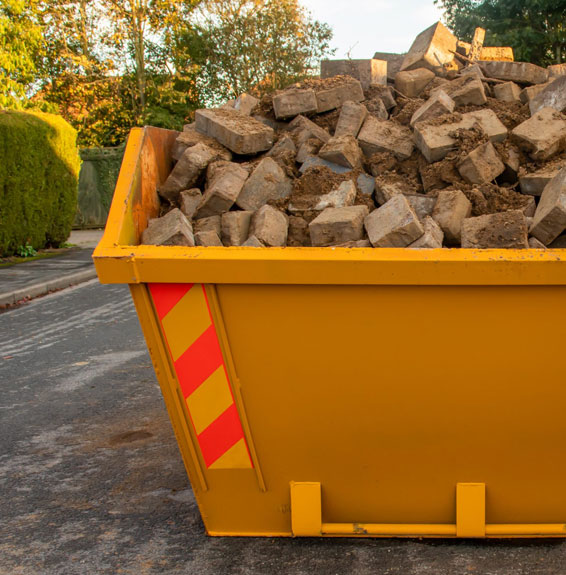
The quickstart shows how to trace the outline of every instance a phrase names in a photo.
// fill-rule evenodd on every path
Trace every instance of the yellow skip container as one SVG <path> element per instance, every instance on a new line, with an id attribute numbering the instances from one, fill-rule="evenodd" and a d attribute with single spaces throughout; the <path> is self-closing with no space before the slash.
<path id="1" fill-rule="evenodd" d="M 156 188 L 168 175 L 176 132 L 146 127 L 131 132 L 103 240 L 93 254 L 100 282 L 129 284 L 183 459 L 209 535 L 288 536 L 562 537 L 566 535 L 566 387 L 564 340 L 566 317 L 566 266 L 562 250 L 441 250 L 294 248 L 201 248 L 138 246 L 139 236 L 159 207 Z"/>

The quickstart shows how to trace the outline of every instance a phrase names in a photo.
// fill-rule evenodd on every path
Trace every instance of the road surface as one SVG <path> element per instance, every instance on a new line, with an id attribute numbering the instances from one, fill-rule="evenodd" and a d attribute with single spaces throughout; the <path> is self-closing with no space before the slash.
<path id="1" fill-rule="evenodd" d="M 124 286 L 101 286 L 95 280 L 0 314 L 0 575 L 151 574 L 369 574 L 411 575 L 416 574 L 548 575 L 566 573 L 566 544 L 559 541 L 453 541 L 341 539 L 319 540 L 212 538 L 206 537 L 175 441 L 129 294 Z"/>

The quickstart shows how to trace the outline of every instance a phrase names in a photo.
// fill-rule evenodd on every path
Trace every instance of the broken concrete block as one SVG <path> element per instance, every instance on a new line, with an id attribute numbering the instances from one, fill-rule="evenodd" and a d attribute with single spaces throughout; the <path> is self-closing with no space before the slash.
<path id="1" fill-rule="evenodd" d="M 362 104 L 350 101 L 344 103 L 338 121 L 335 131 L 334 137 L 349 135 L 357 137 L 362 126 L 367 116 L 368 112 L 367 108 Z"/>
<path id="2" fill-rule="evenodd" d="M 385 107 L 388 112 L 397 106 L 393 88 L 389 86 L 372 86 L 371 93 L 374 97 L 373 99 L 377 98 L 381 100 Z M 367 108 L 367 101 L 366 106 Z"/>
<path id="3" fill-rule="evenodd" d="M 384 120 L 378 119 L 372 116 L 368 116 L 358 136 L 359 143 L 364 153 L 368 157 L 378 152 L 392 152 L 399 160 L 407 159 L 412 155 L 414 148 L 412 136 L 410 129 L 388 120 Z"/>
<path id="4" fill-rule="evenodd" d="M 196 129 L 200 132 L 214 138 L 228 149 L 237 154 L 246 155 L 256 154 L 260 152 L 268 150 L 272 147 L 274 139 L 274 130 L 258 121 L 236 110 L 202 109 L 195 112 Z"/>
<path id="5" fill-rule="evenodd" d="M 290 196 L 293 185 L 291 181 L 276 161 L 269 157 L 263 159 L 258 165 L 245 183 L 237 199 L 236 203 L 241 209 L 254 211 L 258 209 L 269 201 L 284 199 Z"/>
<path id="6" fill-rule="evenodd" d="M 453 69 L 457 69 L 454 53 L 456 51 L 458 40 L 440 21 L 418 35 L 405 58 L 401 67 L 401 71 L 410 70 L 417 68 L 425 67 L 441 74 L 446 70 Z"/>
<path id="7" fill-rule="evenodd" d="M 557 78 L 562 76 L 566 76 L 566 63 L 564 64 L 560 64 L 548 66 L 549 77 L 552 78 Z"/>
<path id="8" fill-rule="evenodd" d="M 519 178 L 519 182 L 521 189 L 521 193 L 534 196 L 541 196 L 545 188 L 560 171 L 562 166 L 560 165 L 556 166 L 545 167 L 538 171 L 522 175 Z"/>
<path id="9" fill-rule="evenodd" d="M 363 153 L 359 146 L 355 137 L 351 135 L 335 137 L 330 139 L 319 152 L 319 157 L 327 161 L 352 169 L 360 167 L 363 161 Z"/>
<path id="10" fill-rule="evenodd" d="M 471 249 L 529 249 L 528 231 L 524 214 L 518 210 L 503 212 L 465 219 L 462 225 L 461 242 L 462 248 Z"/>
<path id="11" fill-rule="evenodd" d="M 303 174 L 309 169 L 315 167 L 327 167 L 335 173 L 340 174 L 349 173 L 351 169 L 325 160 L 321 158 L 317 157 L 308 157 L 304 162 L 299 170 L 300 173 Z"/>
<path id="12" fill-rule="evenodd" d="M 540 84 L 529 86 L 523 89 L 520 94 L 520 98 L 521 102 L 525 104 L 529 104 L 533 100 L 543 91 L 550 85 L 550 81 L 544 84 Z"/>
<path id="13" fill-rule="evenodd" d="M 483 82 L 478 77 L 468 75 L 444 84 L 432 92 L 431 95 L 440 90 L 444 91 L 447 95 L 451 97 L 455 103 L 457 107 L 471 105 L 481 106 L 487 103 L 487 99 Z"/>
<path id="14" fill-rule="evenodd" d="M 327 208 L 309 224 L 309 229 L 312 245 L 319 247 L 337 245 L 352 241 L 357 241 L 363 239 L 364 233 L 364 219 L 368 215 L 369 211 L 366 206 L 351 206 L 342 208 Z"/>
<path id="15" fill-rule="evenodd" d="M 389 119 L 389 114 L 383 101 L 379 98 L 374 98 L 370 100 L 366 100 L 365 104 L 369 114 L 377 118 L 382 119 Z"/>
<path id="16" fill-rule="evenodd" d="M 555 177 L 546 187 L 543 192 L 538 205 L 530 231 L 530 234 L 540 241 L 545 245 L 552 243 L 566 228 L 566 168 L 560 171 Z"/>
<path id="17" fill-rule="evenodd" d="M 506 81 L 514 82 L 520 84 L 541 84 L 548 81 L 549 75 L 547 70 L 533 64 L 522 62 L 481 61 L 480 64 L 486 77 Z"/>
<path id="18" fill-rule="evenodd" d="M 417 98 L 432 81 L 435 77 L 435 73 L 426 68 L 418 68 L 418 69 L 403 71 L 398 74 L 395 80 L 395 87 L 398 92 L 409 98 Z"/>
<path id="19" fill-rule="evenodd" d="M 365 196 L 371 197 L 375 190 L 375 178 L 364 173 L 361 173 L 357 179 L 357 186 L 360 193 Z"/>
<path id="20" fill-rule="evenodd" d="M 474 64 L 460 70 L 460 76 L 474 76 L 480 79 L 484 79 L 485 77 L 481 68 L 479 64 Z"/>
<path id="21" fill-rule="evenodd" d="M 181 191 L 196 187 L 203 180 L 205 172 L 209 164 L 218 157 L 216 151 L 203 144 L 199 143 L 192 147 L 186 149 L 181 158 L 174 167 L 164 184 L 159 187 L 159 194 L 171 203 L 177 203 Z"/>
<path id="22" fill-rule="evenodd" d="M 197 232 L 194 237 L 196 246 L 209 247 L 222 247 L 223 244 L 219 236 L 215 231 L 210 230 L 206 231 Z"/>
<path id="23" fill-rule="evenodd" d="M 331 138 L 330 134 L 325 130 L 304 116 L 300 115 L 288 124 L 289 131 L 295 135 L 298 135 L 297 142 L 297 146 L 299 146 L 307 140 L 313 138 L 318 139 L 325 143 Z"/>
<path id="24" fill-rule="evenodd" d="M 189 148 L 199 144 L 203 144 L 216 151 L 218 159 L 228 161 L 232 161 L 232 152 L 225 147 L 216 140 L 201 133 L 196 130 L 195 122 L 184 126 L 183 132 L 180 133 L 175 142 L 172 152 L 172 157 L 175 162 L 179 161 L 185 151 Z"/>
<path id="25" fill-rule="evenodd" d="M 375 59 L 363 60 L 355 60 L 322 60 L 321 65 L 321 78 L 324 79 L 341 75 L 348 75 L 360 81 L 363 89 L 366 90 L 373 85 L 387 85 L 387 61 Z"/>
<path id="26" fill-rule="evenodd" d="M 315 138 L 311 138 L 303 142 L 300 146 L 296 155 L 295 159 L 297 163 L 303 164 L 310 158 L 317 155 L 322 147 L 325 146 L 323 142 Z"/>
<path id="27" fill-rule="evenodd" d="M 372 247 L 400 247 L 407 247 L 421 237 L 424 233 L 424 229 L 417 216 L 405 197 L 401 194 L 395 196 L 385 204 L 368 215 L 365 219 L 364 224 Z"/>
<path id="28" fill-rule="evenodd" d="M 250 224 L 253 213 L 252 211 L 233 211 L 222 214 L 221 219 L 221 237 L 223 245 L 228 246 L 238 246 L 245 242 L 249 235 Z"/>
<path id="29" fill-rule="evenodd" d="M 254 236 L 263 244 L 270 247 L 281 247 L 286 245 L 288 232 L 288 219 L 286 215 L 272 207 L 268 205 L 263 205 L 252 217 L 250 227 L 250 236 Z"/>
<path id="30" fill-rule="evenodd" d="M 297 150 L 296 146 L 291 137 L 287 135 L 283 135 L 265 156 L 270 157 L 276 157 L 287 152 L 292 152 L 290 153 L 297 154 Z"/>
<path id="31" fill-rule="evenodd" d="M 340 244 L 334 247 L 345 248 L 372 248 L 371 243 L 367 240 L 357 240 L 359 241 L 354 241 L 343 243 L 345 244 Z"/>
<path id="32" fill-rule="evenodd" d="M 552 82 L 539 94 L 529 103 L 531 115 L 534 115 L 544 108 L 552 108 L 560 112 L 566 111 L 566 75 L 556 79 Z"/>
<path id="33" fill-rule="evenodd" d="M 220 238 L 221 234 L 221 215 L 217 215 L 194 220 L 194 231 L 196 235 L 196 233 L 212 231 L 216 233 Z"/>
<path id="34" fill-rule="evenodd" d="M 513 102 L 520 101 L 520 97 L 522 90 L 516 83 L 512 82 L 506 82 L 506 83 L 494 85 L 493 89 L 495 98 L 501 101 L 508 102 Z"/>
<path id="35" fill-rule="evenodd" d="M 512 140 L 535 160 L 546 160 L 563 150 L 566 146 L 566 117 L 559 112 L 551 108 L 543 108 L 540 112 L 536 113 L 533 117 L 517 126 L 511 133 Z"/>
<path id="36" fill-rule="evenodd" d="M 443 246 L 444 232 L 431 216 L 426 216 L 423 221 L 424 234 L 421 237 L 407 247 L 413 249 L 441 249 Z"/>
<path id="37" fill-rule="evenodd" d="M 241 244 L 242 247 L 256 247 L 254 248 L 266 247 L 263 243 L 258 240 L 256 236 L 250 236 L 246 241 Z"/>
<path id="38" fill-rule="evenodd" d="M 251 94 L 244 93 L 239 96 L 236 100 L 234 105 L 234 109 L 248 116 L 250 116 L 254 108 L 259 104 L 260 100 L 250 95 Z"/>
<path id="39" fill-rule="evenodd" d="M 545 250 L 547 249 L 545 245 L 534 237 L 530 237 L 528 241 L 529 248 L 532 249 L 540 249 Z"/>
<path id="40" fill-rule="evenodd" d="M 215 215 L 219 215 L 230 210 L 238 198 L 248 177 L 248 171 L 237 164 L 228 162 L 219 162 L 213 171 L 211 171 L 208 180 L 208 186 L 204 193 L 195 217 L 198 219 Z"/>
<path id="41" fill-rule="evenodd" d="M 421 152 L 429 163 L 440 161 L 451 151 L 457 147 L 457 142 L 451 135 L 458 130 L 472 129 L 478 123 L 492 142 L 503 142 L 507 137 L 507 129 L 498 118 L 494 111 L 490 109 L 479 110 L 461 115 L 459 120 L 439 125 L 430 125 L 426 123 L 416 123 L 415 128 L 415 140 Z"/>
<path id="42" fill-rule="evenodd" d="M 415 112 L 411 120 L 410 124 L 413 128 L 417 122 L 423 122 L 442 115 L 451 114 L 454 110 L 456 105 L 453 99 L 441 89 L 431 96 L 428 101 Z"/>
<path id="43" fill-rule="evenodd" d="M 335 208 L 339 208 L 353 205 L 355 201 L 357 191 L 354 182 L 350 180 L 344 182 L 336 189 L 327 194 L 322 195 L 313 210 L 320 211 L 324 210 L 330 207 Z"/>
<path id="44" fill-rule="evenodd" d="M 314 90 L 310 89 L 304 89 L 292 88 L 277 93 L 273 98 L 273 106 L 275 115 L 277 119 L 283 119 L 292 118 L 302 114 L 316 113 L 317 109 L 317 100 Z"/>
<path id="45" fill-rule="evenodd" d="M 175 208 L 162 217 L 154 220 L 143 232 L 141 238 L 141 245 L 172 246 L 184 246 L 193 247 L 195 244 L 192 227 L 189 221 L 179 209 Z"/>
<path id="46" fill-rule="evenodd" d="M 406 54 L 388 53 L 376 52 L 374 55 L 374 59 L 388 62 L 387 63 L 387 78 L 390 82 L 394 82 L 396 75 L 401 71 L 401 67 L 405 58 Z"/>
<path id="47" fill-rule="evenodd" d="M 432 216 L 433 211 L 436 204 L 437 198 L 420 194 L 413 195 L 409 195 L 405 194 L 407 200 L 421 221 L 425 221 L 428 216 Z"/>
<path id="48" fill-rule="evenodd" d="M 202 194 L 199 188 L 192 188 L 194 189 L 186 190 L 181 192 L 179 198 L 180 208 L 183 214 L 190 220 L 193 218 L 202 199 Z"/>
<path id="49" fill-rule="evenodd" d="M 415 187 L 402 176 L 395 173 L 388 173 L 376 177 L 375 182 L 375 199 L 379 205 L 383 205 L 397 195 L 402 194 L 411 195 L 416 193 Z"/>
<path id="50" fill-rule="evenodd" d="M 358 80 L 345 76 L 341 82 L 337 82 L 332 88 L 324 89 L 316 92 L 317 108 L 317 113 L 319 114 L 333 110 L 341 107 L 346 101 L 362 102 L 365 98 L 361 84 Z"/>
<path id="51" fill-rule="evenodd" d="M 291 247 L 310 246 L 310 237 L 308 223 L 304 218 L 291 215 L 289 218 L 289 223 L 287 245 Z"/>
<path id="52" fill-rule="evenodd" d="M 488 142 L 480 146 L 475 149 L 464 158 L 457 166 L 458 171 L 465 181 L 472 184 L 479 184 L 488 183 L 494 180 L 505 171 L 505 167 L 491 142 Z"/>
<path id="53" fill-rule="evenodd" d="M 439 224 L 445 235 L 445 240 L 448 245 L 460 245 L 461 237 L 462 222 L 471 215 L 472 209 L 472 205 L 465 195 L 460 190 L 444 190 L 439 192 L 437 200 L 432 216 L 435 221 Z"/>

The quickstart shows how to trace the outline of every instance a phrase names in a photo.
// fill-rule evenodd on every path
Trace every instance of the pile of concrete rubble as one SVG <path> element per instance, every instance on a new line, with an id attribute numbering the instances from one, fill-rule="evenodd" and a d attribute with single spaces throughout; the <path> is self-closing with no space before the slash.
<path id="1" fill-rule="evenodd" d="M 379 54 L 372 60 L 323 61 L 321 78 L 307 80 L 260 100 L 246 93 L 220 108 L 197 110 L 194 123 L 186 126 L 177 139 L 173 153 L 175 163 L 169 176 L 157 191 L 162 201 L 161 217 L 151 220 L 141 239 L 144 245 L 291 247 L 310 246 L 442 248 L 566 248 L 566 120 L 566 64 L 545 69 L 529 63 L 513 62 L 512 49 L 483 47 L 481 33 L 472 45 L 461 43 L 440 22 L 419 35 L 406 56 Z"/>

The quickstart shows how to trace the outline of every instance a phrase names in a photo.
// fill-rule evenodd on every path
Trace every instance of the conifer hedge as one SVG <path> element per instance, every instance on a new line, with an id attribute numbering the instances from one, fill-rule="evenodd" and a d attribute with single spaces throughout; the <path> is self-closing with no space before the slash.
<path id="1" fill-rule="evenodd" d="M 22 246 L 28 244 L 38 249 L 50 246 L 56 247 L 65 242 L 69 235 L 77 205 L 78 179 L 81 162 L 76 142 L 77 133 L 62 117 L 50 114 L 9 111 L 0 111 L 0 255 L 12 255 Z"/>

